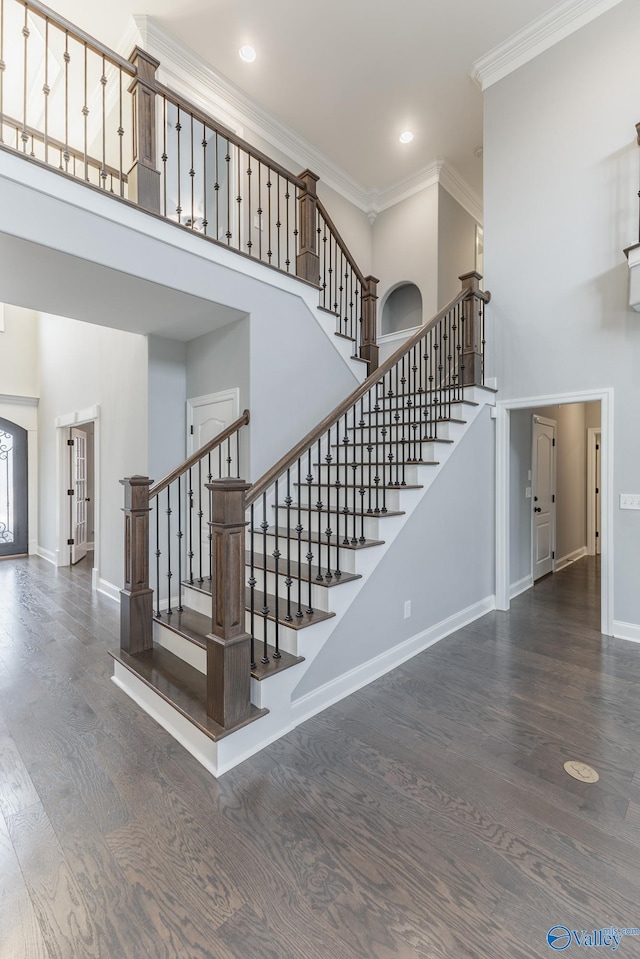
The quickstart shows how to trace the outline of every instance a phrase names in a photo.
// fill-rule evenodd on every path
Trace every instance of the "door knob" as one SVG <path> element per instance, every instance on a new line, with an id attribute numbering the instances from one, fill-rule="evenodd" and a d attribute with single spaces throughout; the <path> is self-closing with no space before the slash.
<path id="1" fill-rule="evenodd" d="M 541 508 L 539 507 L 534 507 L 534 512 L 538 513 L 542 512 Z"/>
<path id="2" fill-rule="evenodd" d="M 536 496 L 534 496 L 534 501 L 536 502 L 538 501 L 538 497 Z"/>

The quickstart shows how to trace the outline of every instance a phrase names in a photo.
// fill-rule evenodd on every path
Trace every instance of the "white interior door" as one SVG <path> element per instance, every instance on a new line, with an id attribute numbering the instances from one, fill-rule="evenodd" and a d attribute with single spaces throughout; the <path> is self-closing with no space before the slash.
<path id="1" fill-rule="evenodd" d="M 199 465 L 194 467 L 190 475 L 190 496 L 187 503 L 187 527 L 189 536 L 190 570 L 197 579 L 201 580 L 209 577 L 211 569 L 211 545 L 209 521 L 211 517 L 209 495 L 206 485 L 210 480 L 237 475 L 237 447 L 235 439 L 212 452 Z M 234 389 L 187 400 L 187 422 L 188 446 L 190 455 L 200 449 L 237 419 L 239 414 L 239 389 Z"/>
<path id="2" fill-rule="evenodd" d="M 534 581 L 553 571 L 555 555 L 555 436 L 556 426 L 555 421 L 533 416 L 532 474 L 532 505 L 533 509 L 532 532 L 532 564 Z"/>
<path id="3" fill-rule="evenodd" d="M 87 478 L 87 434 L 83 431 L 72 427 L 71 432 L 72 447 L 70 447 L 71 487 L 72 493 L 70 497 L 71 501 L 71 563 L 75 564 L 87 555 L 87 505 L 88 501 Z"/>

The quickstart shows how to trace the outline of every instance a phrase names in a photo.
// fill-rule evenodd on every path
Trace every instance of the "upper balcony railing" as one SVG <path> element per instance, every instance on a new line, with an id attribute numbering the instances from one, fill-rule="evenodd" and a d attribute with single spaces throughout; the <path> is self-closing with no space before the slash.
<path id="1" fill-rule="evenodd" d="M 371 371 L 378 364 L 375 337 L 376 280 L 362 274 L 316 193 L 317 177 L 308 170 L 295 175 L 156 79 L 160 63 L 137 46 L 127 61 L 37 0 L 0 0 L 0 147 L 14 151 L 166 219 L 234 252 L 307 282 L 320 290 L 320 305 L 336 317 L 336 332 L 353 340 L 355 354 L 367 360 Z"/>

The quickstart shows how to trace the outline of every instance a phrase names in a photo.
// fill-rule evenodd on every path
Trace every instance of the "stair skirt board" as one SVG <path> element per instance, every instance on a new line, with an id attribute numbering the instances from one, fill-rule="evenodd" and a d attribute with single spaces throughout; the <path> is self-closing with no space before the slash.
<path id="1" fill-rule="evenodd" d="M 300 723 L 384 674 L 445 637 L 495 608 L 495 596 L 489 596 L 433 625 L 375 658 L 356 667 L 346 674 L 296 700 L 292 698 L 303 674 L 316 657 L 377 566 L 421 501 L 449 458 L 461 444 L 447 445 L 439 468 L 424 468 L 423 489 L 403 492 L 403 513 L 384 518 L 384 542 L 376 548 L 358 551 L 358 573 L 361 577 L 331 591 L 331 616 L 306 629 L 297 630 L 292 654 L 305 658 L 306 665 L 276 673 L 261 682 L 251 679 L 251 699 L 254 707 L 269 710 L 260 720 L 237 730 L 216 742 L 202 742 L 202 734 L 168 704 L 131 674 L 123 676 L 129 670 L 115 663 L 114 682 L 185 746 L 187 750 L 215 776 L 219 776 L 281 737 Z M 181 657 L 179 637 L 170 637 L 171 630 L 164 628 L 160 639 L 160 624 L 155 623 L 156 642 Z M 482 405 L 469 410 L 467 423 L 460 428 L 460 440 L 487 405 L 493 405 L 494 397 L 484 392 Z M 198 649 L 190 651 L 190 664 L 200 670 Z M 269 514 L 273 511 L 267 503 Z"/>

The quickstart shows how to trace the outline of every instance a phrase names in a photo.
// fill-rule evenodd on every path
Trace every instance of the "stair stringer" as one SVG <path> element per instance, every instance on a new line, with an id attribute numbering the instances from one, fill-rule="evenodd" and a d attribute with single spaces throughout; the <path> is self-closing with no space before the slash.
<path id="1" fill-rule="evenodd" d="M 420 468 L 421 490 L 402 490 L 400 503 L 405 515 L 385 518 L 383 531 L 384 543 L 374 548 L 360 551 L 357 557 L 357 572 L 363 577 L 331 591 L 331 609 L 336 616 L 299 632 L 297 652 L 305 661 L 262 682 L 252 680 L 252 700 L 255 705 L 270 710 L 259 722 L 238 731 L 218 743 L 217 772 L 218 776 L 278 739 L 307 719 L 394 668 L 439 640 L 495 608 L 493 577 L 493 498 L 488 511 L 489 544 L 487 550 L 489 590 L 486 594 L 438 619 L 421 623 L 422 628 L 398 643 L 352 666 L 344 673 L 310 689 L 304 687 L 305 679 L 321 656 L 327 656 L 343 640 L 347 615 L 358 615 L 359 600 L 378 570 L 388 569 L 394 548 L 401 547 L 401 537 L 430 491 L 445 476 L 450 460 L 460 460 L 461 453 L 483 423 L 482 440 L 491 439 L 486 454 L 485 471 L 491 474 L 490 486 L 493 490 L 493 429 L 488 408 L 496 403 L 494 394 L 474 387 L 472 398 L 480 404 L 466 411 L 466 423 L 456 424 L 452 436 L 454 443 L 439 452 L 439 465 Z"/>

